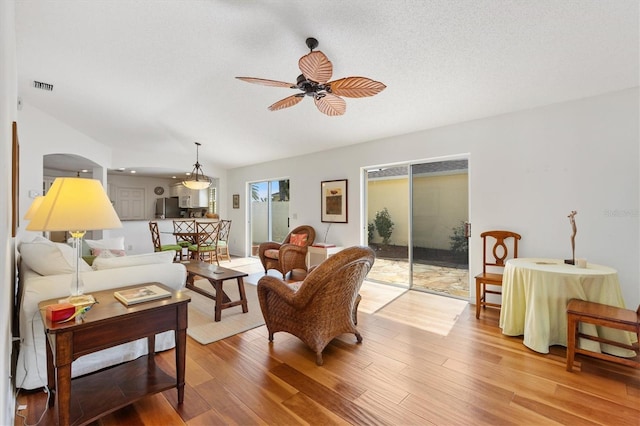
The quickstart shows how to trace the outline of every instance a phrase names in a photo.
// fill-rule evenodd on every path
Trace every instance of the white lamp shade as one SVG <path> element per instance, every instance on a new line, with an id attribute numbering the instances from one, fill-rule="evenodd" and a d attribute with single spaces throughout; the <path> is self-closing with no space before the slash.
<path id="1" fill-rule="evenodd" d="M 181 183 L 186 187 L 193 190 L 199 190 L 208 188 L 212 185 L 210 180 L 186 180 Z"/>
<path id="2" fill-rule="evenodd" d="M 43 199 L 44 201 L 44 196 L 40 195 L 35 198 L 29 208 L 24 217 L 25 220 L 32 220 L 40 206 L 41 206 Z"/>
<path id="3" fill-rule="evenodd" d="M 121 228 L 122 225 L 102 185 L 98 180 L 81 178 L 56 178 L 26 229 L 34 231 L 82 231 Z"/>

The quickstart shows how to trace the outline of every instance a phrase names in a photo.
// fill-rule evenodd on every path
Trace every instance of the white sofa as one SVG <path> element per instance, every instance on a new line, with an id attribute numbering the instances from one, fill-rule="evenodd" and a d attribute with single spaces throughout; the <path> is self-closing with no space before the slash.
<path id="1" fill-rule="evenodd" d="M 42 262 L 36 266 L 32 254 L 27 256 L 21 254 L 19 318 L 21 343 L 16 372 L 16 386 L 25 389 L 35 389 L 47 385 L 45 335 L 37 303 L 48 299 L 63 298 L 69 295 L 70 284 L 72 275 L 68 273 L 55 275 L 42 275 L 33 270 L 29 264 L 42 272 Z M 85 294 L 107 289 L 148 282 L 160 282 L 175 290 L 184 288 L 186 277 L 186 269 L 184 265 L 171 262 L 175 252 L 154 253 L 93 261 L 98 270 L 93 270 L 85 264 L 81 273 L 85 288 Z M 83 375 L 110 366 L 137 358 L 147 353 L 146 338 L 135 341 L 80 357 L 72 363 L 72 377 Z M 174 332 L 169 331 L 157 335 L 155 343 L 157 352 L 174 347 Z M 46 249 L 41 246 L 29 246 L 29 250 L 36 247 L 40 250 Z M 48 269 L 54 263 L 49 255 Z M 42 259 L 42 255 L 39 251 L 36 259 Z"/>

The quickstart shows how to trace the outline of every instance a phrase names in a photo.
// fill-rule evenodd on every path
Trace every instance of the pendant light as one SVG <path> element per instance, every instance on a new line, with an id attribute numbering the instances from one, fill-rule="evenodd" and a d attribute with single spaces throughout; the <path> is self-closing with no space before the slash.
<path id="1" fill-rule="evenodd" d="M 204 174 L 200 165 L 199 160 L 198 150 L 201 145 L 199 142 L 195 142 L 197 155 L 193 170 L 190 176 L 181 183 L 185 186 L 190 189 L 197 190 L 209 188 L 211 185 L 211 179 Z"/>

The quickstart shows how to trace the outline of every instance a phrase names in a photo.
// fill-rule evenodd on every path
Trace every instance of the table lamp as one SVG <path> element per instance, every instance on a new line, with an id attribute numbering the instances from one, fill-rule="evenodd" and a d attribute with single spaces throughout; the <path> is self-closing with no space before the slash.
<path id="1" fill-rule="evenodd" d="M 118 228 L 123 227 L 102 185 L 98 180 L 81 178 L 66 178 L 57 178 L 42 200 L 25 229 L 33 231 L 69 231 L 73 239 L 73 246 L 75 250 L 74 262 L 75 274 L 72 276 L 70 303 L 83 301 L 84 286 L 79 273 L 79 264 L 81 257 L 81 241 L 87 231 Z"/>

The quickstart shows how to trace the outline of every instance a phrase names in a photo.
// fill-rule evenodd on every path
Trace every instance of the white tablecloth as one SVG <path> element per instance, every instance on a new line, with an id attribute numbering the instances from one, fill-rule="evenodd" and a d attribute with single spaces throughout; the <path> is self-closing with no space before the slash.
<path id="1" fill-rule="evenodd" d="M 566 306 L 570 299 L 575 298 L 620 307 L 624 305 L 616 270 L 605 266 L 590 264 L 585 268 L 564 264 L 563 260 L 535 258 L 518 258 L 507 261 L 503 276 L 502 295 L 502 304 L 500 316 L 500 324 L 503 334 L 514 336 L 524 335 L 524 345 L 540 353 L 548 353 L 551 345 L 567 346 L 567 329 Z M 636 337 L 627 332 L 585 324 L 580 324 L 581 330 L 584 334 L 597 335 L 613 340 L 629 343 Z M 635 356 L 634 352 L 580 338 L 580 347 L 597 352 L 605 352 L 620 356 L 630 357 Z"/>

